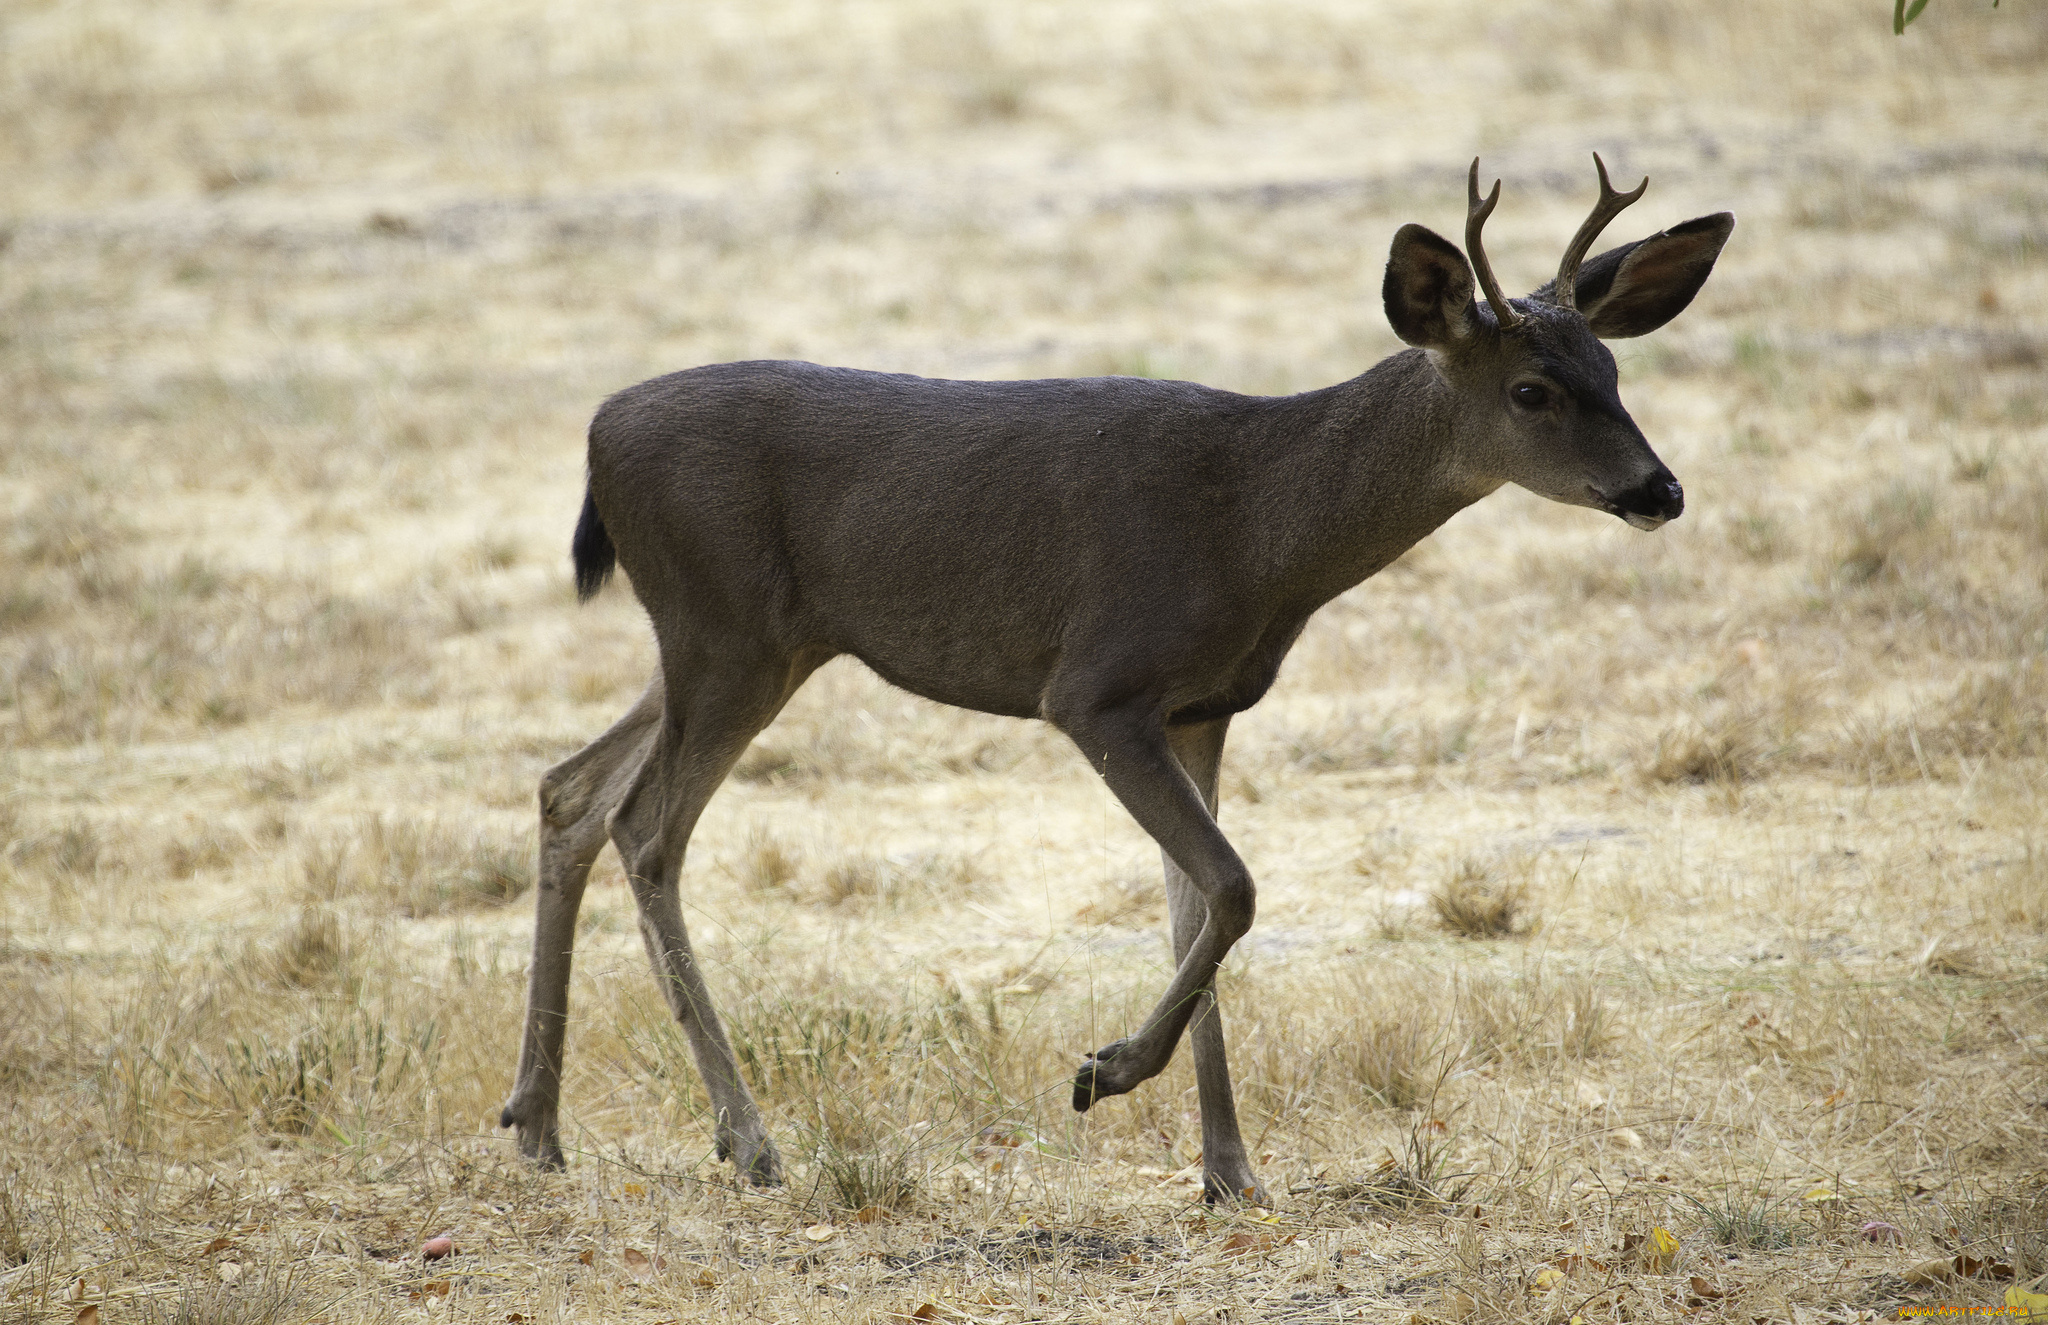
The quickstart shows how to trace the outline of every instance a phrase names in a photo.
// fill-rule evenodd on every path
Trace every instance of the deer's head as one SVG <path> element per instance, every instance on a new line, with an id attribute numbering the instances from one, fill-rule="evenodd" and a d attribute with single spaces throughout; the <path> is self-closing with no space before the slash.
<path id="1" fill-rule="evenodd" d="M 1644 193 L 1648 180 L 1629 194 L 1615 192 L 1596 153 L 1601 196 L 1564 255 L 1557 278 L 1521 300 L 1505 298 L 1481 247 L 1481 228 L 1499 198 L 1500 184 L 1481 199 L 1476 158 L 1468 180 L 1467 256 L 1424 226 L 1405 225 L 1394 239 L 1382 289 L 1387 317 L 1402 340 L 1426 350 L 1455 401 L 1453 464 L 1478 488 L 1512 482 L 1555 501 L 1608 511 L 1640 529 L 1654 529 L 1683 512 L 1683 489 L 1648 444 L 1620 401 L 1615 360 L 1601 340 L 1644 335 L 1683 311 L 1707 278 L 1735 222 L 1730 213 L 1707 215 L 1583 261 L 1606 223 Z M 1482 312 L 1475 301 L 1475 269 L 1489 311 Z"/>

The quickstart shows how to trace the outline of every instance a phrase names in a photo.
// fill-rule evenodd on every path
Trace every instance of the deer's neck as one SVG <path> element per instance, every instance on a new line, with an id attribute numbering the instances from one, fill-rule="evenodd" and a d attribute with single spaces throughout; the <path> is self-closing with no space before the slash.
<path id="1" fill-rule="evenodd" d="M 1350 382 L 1276 401 L 1263 448 L 1274 463 L 1264 468 L 1266 548 L 1263 568 L 1283 595 L 1312 609 L 1382 569 L 1456 513 L 1493 489 L 1459 470 L 1456 452 L 1456 404 L 1450 388 L 1419 349 L 1393 355 Z"/>

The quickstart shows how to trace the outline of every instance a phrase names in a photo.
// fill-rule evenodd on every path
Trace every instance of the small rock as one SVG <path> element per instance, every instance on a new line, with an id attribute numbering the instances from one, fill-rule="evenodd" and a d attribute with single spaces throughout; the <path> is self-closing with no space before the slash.
<path id="1" fill-rule="evenodd" d="M 451 1234 L 444 1234 L 424 1242 L 421 1252 L 422 1258 L 427 1261 L 439 1260 L 456 1254 L 457 1249 Z"/>

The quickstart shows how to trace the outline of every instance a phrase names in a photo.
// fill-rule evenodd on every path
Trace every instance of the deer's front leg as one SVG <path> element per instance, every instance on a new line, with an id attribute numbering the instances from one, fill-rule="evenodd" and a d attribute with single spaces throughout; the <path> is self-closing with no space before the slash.
<path id="1" fill-rule="evenodd" d="M 1253 1172 L 1241 1134 L 1224 1043 L 1218 999 L 1213 982 L 1201 994 L 1189 1030 L 1200 1108 L 1205 1195 L 1212 1201 L 1244 1200 L 1266 1205 L 1266 1190 Z M 1167 729 L 1171 749 L 1196 787 L 1213 817 L 1217 812 L 1220 762 L 1229 719 L 1221 719 Z M 1207 909 L 1198 890 L 1170 856 L 1162 853 L 1174 955 L 1177 963 L 1186 957 L 1202 926 Z"/>
<path id="2" fill-rule="evenodd" d="M 1255 888 L 1248 871 L 1215 824 L 1202 795 L 1170 748 L 1157 708 L 1130 706 L 1065 717 L 1059 721 L 1124 805 L 1182 871 L 1204 909 L 1200 926 L 1186 945 L 1169 986 L 1141 1027 L 1132 1035 L 1096 1051 L 1077 1073 L 1072 1103 L 1085 1112 L 1097 1099 L 1127 1092 L 1164 1069 L 1196 1010 L 1206 1003 L 1215 972 L 1235 941 L 1249 929 L 1255 912 Z"/>

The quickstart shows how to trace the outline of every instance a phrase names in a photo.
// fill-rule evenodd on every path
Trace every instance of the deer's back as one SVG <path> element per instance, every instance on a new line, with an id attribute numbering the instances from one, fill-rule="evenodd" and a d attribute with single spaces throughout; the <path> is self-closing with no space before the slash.
<path id="1" fill-rule="evenodd" d="M 670 631 L 767 631 L 783 646 L 821 645 L 860 656 L 888 678 L 931 697 L 991 712 L 1036 713 L 1046 674 L 1075 635 L 1111 628 L 1104 614 L 1123 616 L 1126 629 L 1232 611 L 1233 568 L 1244 563 L 1233 517 L 1250 480 L 1236 427 L 1260 402 L 1192 384 L 1116 378 L 1015 382 L 948 381 L 773 361 L 698 368 L 645 382 L 608 399 L 591 426 L 591 491 L 636 589 L 663 631 L 663 613 L 680 616 Z"/>

